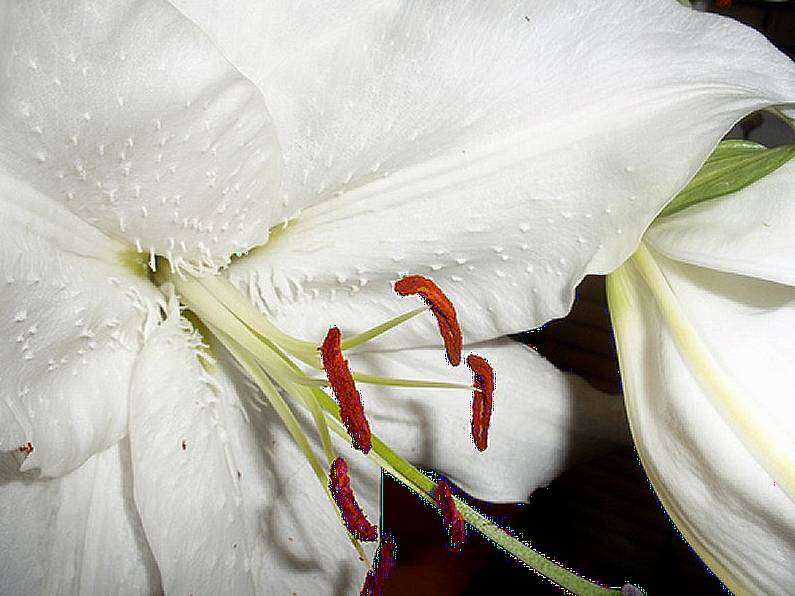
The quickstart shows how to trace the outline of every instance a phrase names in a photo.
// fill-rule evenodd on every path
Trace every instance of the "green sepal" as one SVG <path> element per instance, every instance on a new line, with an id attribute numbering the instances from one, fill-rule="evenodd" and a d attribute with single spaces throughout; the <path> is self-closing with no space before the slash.
<path id="1" fill-rule="evenodd" d="M 776 170 L 795 156 L 795 145 L 787 145 L 769 149 L 762 145 L 750 141 L 738 140 L 727 140 L 721 142 L 692 180 L 661 212 L 660 217 L 671 215 L 696 204 L 739 191 Z"/>

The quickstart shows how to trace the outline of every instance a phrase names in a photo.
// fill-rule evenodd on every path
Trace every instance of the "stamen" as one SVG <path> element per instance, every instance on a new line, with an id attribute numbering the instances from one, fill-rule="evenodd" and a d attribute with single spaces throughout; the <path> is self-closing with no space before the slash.
<path id="1" fill-rule="evenodd" d="M 458 366 L 461 360 L 462 336 L 455 309 L 452 303 L 433 281 L 420 275 L 411 275 L 402 278 L 395 283 L 395 291 L 402 296 L 417 294 L 421 296 L 431 310 L 435 317 L 446 349 L 447 358 L 451 365 Z"/>
<path id="2" fill-rule="evenodd" d="M 372 568 L 368 572 L 359 596 L 381 596 L 385 582 L 389 573 L 395 564 L 396 545 L 393 538 L 389 535 L 383 535 L 377 551 L 373 560 Z"/>
<path id="3" fill-rule="evenodd" d="M 450 486 L 446 481 L 442 480 L 437 483 L 433 493 L 433 497 L 440 510 L 450 538 L 451 545 L 454 550 L 460 550 L 466 539 L 466 533 L 465 522 L 461 514 L 457 509 Z"/>
<path id="4" fill-rule="evenodd" d="M 18 447 L 18 451 L 24 453 L 28 455 L 33 452 L 34 448 L 31 442 L 29 441 L 24 444 L 23 444 Z"/>
<path id="5" fill-rule="evenodd" d="M 486 359 L 475 354 L 469 354 L 466 361 L 473 374 L 473 382 L 474 386 L 472 406 L 472 438 L 478 450 L 482 452 L 488 447 L 488 434 L 493 406 L 493 394 L 495 386 L 495 376 L 492 368 Z"/>
<path id="6" fill-rule="evenodd" d="M 341 346 L 341 331 L 336 327 L 332 327 L 327 334 L 321 347 L 323 366 L 335 397 L 340 407 L 340 416 L 353 441 L 354 446 L 364 453 L 368 453 L 371 448 L 371 433 L 368 421 L 365 416 L 361 397 L 356 389 L 354 380 L 347 362 L 342 355 Z"/>
<path id="7" fill-rule="evenodd" d="M 347 528 L 351 535 L 358 540 L 367 541 L 376 541 L 378 534 L 377 528 L 368 521 L 364 513 L 358 504 L 353 493 L 350 483 L 347 464 L 343 458 L 337 457 L 332 463 L 329 475 L 329 487 Z"/>

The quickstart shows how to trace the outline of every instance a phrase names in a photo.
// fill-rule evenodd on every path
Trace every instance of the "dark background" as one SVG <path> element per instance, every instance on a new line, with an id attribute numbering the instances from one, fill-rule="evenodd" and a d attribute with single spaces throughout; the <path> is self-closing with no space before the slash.
<path id="1" fill-rule="evenodd" d="M 481 510 L 497 522 L 511 527 L 517 534 L 541 552 L 590 579 L 615 587 L 631 581 L 651 594 L 696 594 L 705 596 L 726 594 L 725 588 L 692 551 L 665 514 L 655 496 L 633 449 L 626 449 L 571 470 L 548 487 L 534 492 L 528 504 L 496 505 L 473 501 Z M 563 592 L 518 563 L 470 530 L 468 543 L 460 553 L 452 553 L 447 546 L 447 536 L 438 514 L 397 482 L 386 476 L 383 483 L 382 530 L 395 536 L 398 546 L 398 563 L 385 586 L 385 595 L 482 595 L 502 592 L 557 595 Z M 567 318 L 517 336 L 517 340 L 530 344 L 560 368 L 582 375 L 598 389 L 611 393 L 620 393 L 620 380 L 604 294 L 604 279 L 590 276 L 580 286 L 572 313 Z M 795 2 L 767 2 L 760 0 L 733 1 L 731 9 L 717 9 L 709 2 L 709 9 L 729 15 L 760 30 L 787 55 L 795 56 Z M 765 113 L 747 118 L 731 132 L 731 136 L 748 138 L 770 145 L 793 142 L 791 130 Z"/>

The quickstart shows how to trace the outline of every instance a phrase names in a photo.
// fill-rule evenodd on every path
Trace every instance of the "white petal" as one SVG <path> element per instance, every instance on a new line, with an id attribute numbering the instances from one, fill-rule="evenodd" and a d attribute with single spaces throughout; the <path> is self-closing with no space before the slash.
<path id="1" fill-rule="evenodd" d="M 692 546 L 729 588 L 739 593 L 780 594 L 783 586 L 795 586 L 795 505 L 751 454 L 747 446 L 716 411 L 714 394 L 708 394 L 701 370 L 684 360 L 641 277 L 628 266 L 610 280 L 610 307 L 614 320 L 630 424 L 644 467 L 664 506 Z M 795 290 L 786 286 L 676 263 L 658 255 L 657 259 L 687 317 L 728 378 L 738 386 L 750 410 L 765 422 L 761 437 L 782 437 L 779 446 L 791 455 L 793 448 L 792 433 L 795 407 L 790 396 L 794 380 L 792 365 L 795 354 L 790 337 L 795 319 Z"/>
<path id="2" fill-rule="evenodd" d="M 332 9 L 321 10 L 320 16 L 333 15 L 329 33 L 304 13 L 261 10 L 243 24 L 221 10 L 215 22 L 211 11 L 192 10 L 196 3 L 182 3 L 182 9 L 205 28 L 228 56 L 239 56 L 238 43 L 277 27 L 301 38 L 304 52 L 288 57 L 273 49 L 273 68 L 259 81 L 279 133 L 286 161 L 282 191 L 286 218 L 306 208 L 281 237 L 243 262 L 235 277 L 251 287 L 271 316 L 294 334 L 320 338 L 330 321 L 348 327 L 370 311 L 377 320 L 397 310 L 387 284 L 405 271 L 432 275 L 465 311 L 464 330 L 472 342 L 532 327 L 568 311 L 574 287 L 586 272 L 609 272 L 626 258 L 655 214 L 687 182 L 723 134 L 745 113 L 768 105 L 795 101 L 795 66 L 760 36 L 731 20 L 686 10 L 674 2 L 625 0 L 606 3 L 573 0 L 551 3 L 506 1 L 482 3 L 396 2 L 367 11 L 352 9 L 352 22 L 340 21 Z"/>
<path id="3" fill-rule="evenodd" d="M 496 384 L 488 447 L 484 452 L 477 451 L 471 438 L 471 390 L 452 390 L 406 389 L 359 384 L 372 430 L 403 456 L 415 463 L 437 469 L 478 498 L 494 502 L 522 502 L 536 489 L 546 485 L 569 467 L 629 442 L 623 403 L 619 397 L 606 395 L 593 389 L 581 378 L 560 371 L 533 350 L 514 341 L 506 339 L 469 347 L 468 351 L 485 357 L 495 370 Z M 471 383 L 471 374 L 464 365 L 454 369 L 447 364 L 440 349 L 415 349 L 396 352 L 365 353 L 351 357 L 351 363 L 357 370 L 378 375 Z"/>
<path id="4" fill-rule="evenodd" d="M 0 548 L 3 554 L 0 564 L 0 593 L 12 595 L 20 594 L 77 595 L 150 595 L 160 593 L 159 575 L 143 535 L 139 517 L 132 501 L 132 488 L 128 443 L 124 441 L 92 457 L 79 468 L 61 478 L 48 480 L 38 479 L 31 473 L 19 474 L 14 459 L 6 454 L 0 455 Z"/>
<path id="5" fill-rule="evenodd" d="M 0 175 L 0 281 L 4 297 L 0 305 L 0 360 L 3 364 L 0 386 L 0 451 L 15 451 L 29 441 L 33 448 L 22 469 L 40 468 L 43 475 L 60 475 L 81 465 L 89 456 L 118 442 L 126 434 L 127 404 L 130 374 L 146 327 L 158 318 L 157 303 L 159 294 L 151 284 L 122 267 L 116 255 L 117 245 L 59 205 L 53 204 L 30 188 Z"/>
<path id="6" fill-rule="evenodd" d="M 790 161 L 776 171 L 737 193 L 718 199 L 705 202 L 670 216 L 658 219 L 647 233 L 647 239 L 657 250 L 676 260 L 723 271 L 747 275 L 795 286 L 795 161 Z"/>
<path id="7" fill-rule="evenodd" d="M 235 70 L 192 23 L 164 1 L 150 0 L 136 3 L 129 1 L 100 4 L 89 2 L 6 2 L 0 10 L 0 69 L 5 80 L 0 95 L 0 165 L 109 235 L 141 249 L 193 263 L 225 263 L 233 252 L 266 240 L 270 202 L 261 197 L 271 195 L 278 184 L 279 154 L 272 124 L 259 91 Z"/>
<path id="8" fill-rule="evenodd" d="M 148 342 L 139 361 L 133 391 L 130 435 L 133 451 L 135 497 L 146 532 L 162 574 L 166 593 L 195 594 L 297 593 L 304 594 L 352 593 L 360 588 L 368 565 L 360 562 L 320 484 L 272 409 L 251 413 L 250 422 L 245 421 L 237 395 L 251 395 L 251 388 L 242 383 L 237 386 L 224 370 L 214 370 L 215 389 L 208 382 L 209 378 L 197 361 L 187 338 L 173 317 Z M 355 461 L 355 454 L 349 461 L 357 496 L 373 521 L 378 520 L 378 469 L 369 462 Z M 366 478 L 361 467 L 368 466 Z"/>

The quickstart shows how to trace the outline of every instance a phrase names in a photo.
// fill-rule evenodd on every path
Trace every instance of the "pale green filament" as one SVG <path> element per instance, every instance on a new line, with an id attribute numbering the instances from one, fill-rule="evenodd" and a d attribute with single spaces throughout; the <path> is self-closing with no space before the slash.
<path id="1" fill-rule="evenodd" d="M 364 332 L 360 333 L 349 338 L 342 340 L 341 344 L 343 350 L 348 350 L 367 342 L 401 324 L 429 310 L 427 306 L 422 306 L 393 318 Z"/>
<path id="2" fill-rule="evenodd" d="M 353 372 L 353 376 L 355 380 L 363 384 L 368 384 L 399 387 L 412 388 L 447 389 L 470 390 L 475 389 L 470 385 L 440 381 L 436 381 L 417 379 L 404 379 L 400 378 L 376 376 L 363 373 Z M 293 379 L 297 384 L 313 387 L 329 387 L 328 379 L 294 375 Z"/>
<path id="3" fill-rule="evenodd" d="M 317 344 L 293 338 L 277 329 L 229 283 L 218 277 L 184 278 L 161 273 L 166 269 L 161 267 L 160 279 L 167 278 L 174 284 L 183 302 L 222 343 L 262 391 L 306 457 L 328 498 L 333 502 L 328 485 L 327 473 L 312 449 L 308 439 L 279 389 L 311 413 L 327 458 L 331 462 L 334 457 L 329 431 L 333 431 L 350 443 L 351 439 L 341 421 L 337 403 L 320 387 L 328 385 L 325 380 L 311 377 L 303 372 L 290 355 L 313 368 L 321 368 Z M 607 588 L 592 583 L 546 558 L 509 534 L 457 497 L 455 502 L 467 523 L 517 559 L 572 593 L 586 595 L 620 594 L 620 590 Z M 429 502 L 433 502 L 434 481 L 397 454 L 373 433 L 372 448 L 367 456 Z M 461 389 L 472 390 L 471 386 L 455 383 L 383 377 L 356 372 L 353 377 L 361 382 L 410 388 Z M 342 342 L 342 347 L 346 350 L 364 343 L 429 309 L 422 306 Z M 350 539 L 363 559 L 364 555 L 360 544 L 349 534 Z M 334 508 L 344 527 L 336 504 Z"/>

